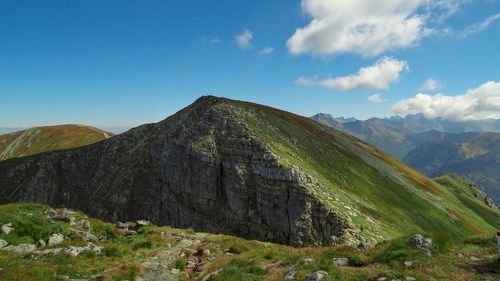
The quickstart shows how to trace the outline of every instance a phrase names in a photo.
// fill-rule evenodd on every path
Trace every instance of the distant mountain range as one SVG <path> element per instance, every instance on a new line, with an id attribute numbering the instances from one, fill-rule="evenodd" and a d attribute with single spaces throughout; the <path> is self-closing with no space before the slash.
<path id="1" fill-rule="evenodd" d="M 455 173 L 464 176 L 480 185 L 496 202 L 500 202 L 500 133 L 500 120 L 488 120 L 457 122 L 436 118 L 430 119 L 421 114 L 409 115 L 405 117 L 373 118 L 364 121 L 358 120 L 347 122 L 338 122 L 346 118 L 335 118 L 328 114 L 321 113 L 310 117 L 317 121 L 360 138 L 378 147 L 412 167 L 429 176 L 433 177 L 448 173 Z"/>

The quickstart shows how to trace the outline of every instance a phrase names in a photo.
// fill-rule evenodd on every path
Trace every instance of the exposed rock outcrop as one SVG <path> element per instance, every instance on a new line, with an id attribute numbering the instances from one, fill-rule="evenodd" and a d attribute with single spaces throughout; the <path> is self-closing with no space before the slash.
<path id="1" fill-rule="evenodd" d="M 144 125 L 116 137 L 86 147 L 2 162 L 5 167 L 0 172 L 0 203 L 27 201 L 80 210 L 99 218 L 112 221 L 134 221 L 140 219 L 149 219 L 153 224 L 195 229 L 201 231 L 232 234 L 244 237 L 300 246 L 313 245 L 328 245 L 341 241 L 350 225 L 347 219 L 327 207 L 321 199 L 311 193 L 311 186 L 315 184 L 311 177 L 290 167 L 283 167 L 264 143 L 253 136 L 247 127 L 238 121 L 237 114 L 228 107 L 217 105 L 225 99 L 204 96 L 192 105 L 160 123 Z M 69 214 L 51 214 L 51 218 L 75 222 Z"/>

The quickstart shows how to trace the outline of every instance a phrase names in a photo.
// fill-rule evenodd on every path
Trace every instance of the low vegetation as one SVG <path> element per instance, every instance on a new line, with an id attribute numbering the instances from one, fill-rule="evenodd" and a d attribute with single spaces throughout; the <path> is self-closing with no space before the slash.
<path id="1" fill-rule="evenodd" d="M 38 240 L 47 241 L 52 234 L 60 233 L 69 238 L 71 229 L 84 230 L 77 222 L 89 220 L 90 230 L 98 239 L 94 244 L 102 248 L 98 253 L 89 251 L 74 257 L 64 252 L 58 254 L 20 253 L 0 251 L 0 280 L 62 280 L 66 278 L 96 280 L 139 280 L 140 275 L 147 280 L 149 264 L 156 260 L 165 261 L 162 270 L 180 280 L 200 280 L 210 273 L 218 272 L 208 280 L 281 280 L 291 272 L 296 271 L 292 280 L 302 280 L 312 273 L 321 270 L 329 274 L 321 280 L 376 280 L 383 278 L 405 280 L 498 280 L 500 276 L 500 263 L 498 259 L 495 239 L 492 232 L 483 236 L 465 237 L 459 242 L 444 233 L 432 236 L 432 246 L 428 252 L 416 247 L 408 235 L 380 243 L 371 249 L 361 250 L 347 246 L 295 248 L 287 246 L 242 239 L 230 236 L 196 233 L 191 230 L 180 230 L 167 227 L 145 226 L 129 223 L 131 234 L 126 235 L 116 225 L 89 218 L 78 212 L 73 213 L 76 224 L 52 220 L 46 216 L 50 207 L 33 204 L 11 204 L 0 206 L 0 225 L 11 223 L 12 231 L 8 234 L 2 233 L 0 238 L 12 245 L 37 243 L 37 251 L 74 246 L 84 246 L 87 242 L 80 238 L 67 239 L 58 245 L 42 247 Z M 336 260 L 340 258 L 348 259 L 348 265 L 337 265 Z"/>

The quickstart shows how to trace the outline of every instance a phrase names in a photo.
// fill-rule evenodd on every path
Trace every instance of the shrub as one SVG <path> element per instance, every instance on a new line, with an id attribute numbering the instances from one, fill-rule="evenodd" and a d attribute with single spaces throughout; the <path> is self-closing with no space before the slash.
<path id="1" fill-rule="evenodd" d="M 175 268 L 181 270 L 182 272 L 185 268 L 185 261 L 181 259 L 179 259 L 174 262 L 174 266 Z"/>

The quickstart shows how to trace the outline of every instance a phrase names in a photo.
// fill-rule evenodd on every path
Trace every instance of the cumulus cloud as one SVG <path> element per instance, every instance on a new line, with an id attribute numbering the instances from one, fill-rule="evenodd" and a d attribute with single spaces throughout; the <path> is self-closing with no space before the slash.
<path id="1" fill-rule="evenodd" d="M 260 51 L 259 54 L 272 54 L 274 52 L 274 48 L 270 47 L 266 47 Z"/>
<path id="2" fill-rule="evenodd" d="M 305 26 L 297 29 L 287 42 L 288 50 L 293 54 L 333 55 L 341 53 L 354 53 L 364 56 L 375 56 L 391 50 L 407 48 L 417 44 L 428 35 L 441 33 L 439 25 L 458 11 L 461 5 L 468 1 L 460 0 L 381 0 L 377 1 L 357 0 L 301 0 L 301 7 L 304 13 L 311 17 L 311 21 Z"/>
<path id="3" fill-rule="evenodd" d="M 235 36 L 235 40 L 237 45 L 242 49 L 247 49 L 251 48 L 251 41 L 253 38 L 253 34 L 250 30 L 246 29 L 245 29 L 243 33 Z"/>
<path id="4" fill-rule="evenodd" d="M 437 90 L 441 88 L 442 87 L 441 83 L 437 80 L 430 78 L 429 77 L 421 86 L 421 91 L 428 92 L 432 92 Z"/>
<path id="5" fill-rule="evenodd" d="M 373 104 L 377 104 L 382 103 L 387 101 L 387 100 L 382 98 L 380 94 L 374 94 L 372 95 L 367 98 L 368 102 L 372 103 Z"/>
<path id="6" fill-rule="evenodd" d="M 390 57 L 384 57 L 371 66 L 361 68 L 358 73 L 346 76 L 328 79 L 320 81 L 319 84 L 324 87 L 335 90 L 346 91 L 350 91 L 368 88 L 377 89 L 388 89 L 390 84 L 398 80 L 402 71 L 409 69 L 407 62 L 398 60 Z"/>
<path id="7" fill-rule="evenodd" d="M 411 114 L 422 113 L 429 118 L 442 117 L 442 118 L 456 121 L 477 120 L 493 118 L 500 119 L 500 82 L 493 81 L 489 81 L 474 89 L 471 89 L 462 95 L 450 96 L 443 94 L 430 95 L 422 93 L 418 94 L 414 97 L 400 101 L 392 107 L 392 111 L 397 114 Z"/>

